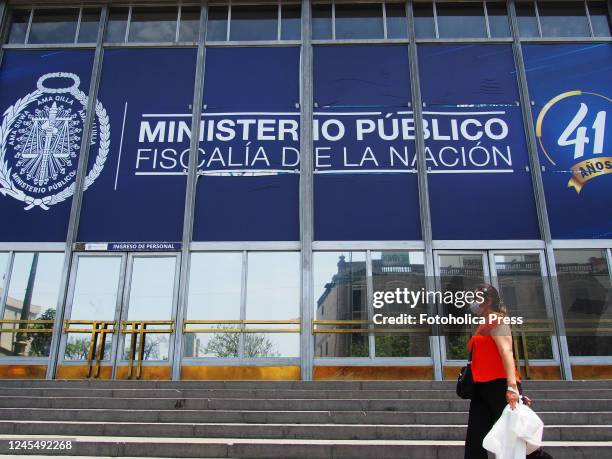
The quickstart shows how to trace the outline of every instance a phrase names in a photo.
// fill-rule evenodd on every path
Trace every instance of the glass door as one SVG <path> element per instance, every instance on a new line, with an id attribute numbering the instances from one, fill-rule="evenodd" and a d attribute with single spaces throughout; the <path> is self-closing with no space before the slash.
<path id="1" fill-rule="evenodd" d="M 57 377 L 71 379 L 90 378 L 111 379 L 170 378 L 173 352 L 174 319 L 176 315 L 179 254 L 75 254 L 65 316 Z"/>

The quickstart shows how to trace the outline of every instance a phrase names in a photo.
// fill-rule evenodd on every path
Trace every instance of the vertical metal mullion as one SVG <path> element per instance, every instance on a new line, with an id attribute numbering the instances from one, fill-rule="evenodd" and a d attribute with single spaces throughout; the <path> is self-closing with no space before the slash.
<path id="1" fill-rule="evenodd" d="M 246 250 L 242 252 L 241 298 L 240 315 L 240 320 L 242 321 L 246 320 L 247 294 L 248 270 L 248 256 L 249 254 Z M 240 332 L 239 337 L 239 353 L 238 357 L 242 359 L 248 358 L 245 355 L 245 334 Z M 244 324 L 240 324 L 240 329 L 244 330 L 245 326 Z"/>
<path id="2" fill-rule="evenodd" d="M 437 15 L 437 8 L 435 0 L 432 2 L 433 14 L 435 33 L 435 38 L 440 38 L 439 35 L 439 31 Z M 412 22 L 414 22 L 414 14 L 412 17 Z"/>
<path id="3" fill-rule="evenodd" d="M 77 21 L 77 26 L 73 44 L 74 43 L 78 43 L 78 38 L 79 36 L 82 19 L 83 12 L 83 8 L 82 5 L 79 9 L 79 15 Z"/>
<path id="4" fill-rule="evenodd" d="M 278 0 L 277 9 L 277 22 L 278 20 L 277 27 L 277 40 L 281 40 L 282 33 L 281 28 L 282 15 L 281 10 L 281 0 Z"/>
<path id="5" fill-rule="evenodd" d="M 179 42 L 180 34 L 180 27 L 182 12 L 182 0 L 178 5 L 177 21 L 175 35 L 175 42 Z"/>
<path id="6" fill-rule="evenodd" d="M 8 293 L 12 272 L 14 261 L 15 252 L 10 250 L 6 266 L 6 270 L 3 288 L 2 295 L 0 295 L 0 319 L 4 319 L 4 315 L 6 304 L 8 297 Z"/>
<path id="7" fill-rule="evenodd" d="M 129 304 L 131 293 L 131 287 L 134 270 L 134 261 L 136 257 L 133 253 L 124 253 L 122 260 L 122 268 L 119 280 L 118 299 L 116 306 L 114 319 L 116 324 L 116 330 L 113 334 L 113 338 L 111 358 L 112 370 L 112 379 L 116 378 L 118 364 L 123 360 L 123 351 L 125 348 L 125 343 L 126 335 L 121 333 L 121 324 L 123 320 L 128 320 Z"/>
<path id="8" fill-rule="evenodd" d="M 386 3 L 384 0 L 381 5 L 382 5 L 383 26 L 383 33 L 384 39 L 388 39 L 387 20 L 386 7 Z"/>
<path id="9" fill-rule="evenodd" d="M 231 20 L 232 8 L 232 4 L 231 0 L 229 0 L 228 7 L 227 22 L 226 41 L 230 41 L 231 31 Z"/>
<path id="10" fill-rule="evenodd" d="M 69 274 L 71 266 L 73 245 L 76 240 L 84 185 L 87 169 L 91 140 L 91 135 L 96 113 L 96 106 L 103 59 L 103 39 L 108 19 L 108 5 L 102 7 L 91 75 L 86 112 L 86 117 L 84 123 L 77 167 L 77 174 L 75 179 L 65 248 L 64 255 L 64 263 L 61 278 L 56 315 L 50 348 L 49 362 L 46 375 L 47 379 L 54 379 L 56 366 L 58 360 L 59 340 L 62 330 L 64 307 L 68 288 Z"/>
<path id="11" fill-rule="evenodd" d="M 0 65 L 2 64 L 4 49 L 2 45 L 5 43 L 9 35 L 9 26 L 11 22 L 10 17 L 11 17 L 10 10 L 7 4 L 6 0 L 0 0 Z"/>
<path id="12" fill-rule="evenodd" d="M 302 31 L 300 77 L 300 167 L 299 190 L 300 231 L 301 313 L 301 331 L 300 336 L 301 380 L 312 380 L 313 376 L 314 356 L 314 337 L 312 333 L 312 322 L 314 314 L 313 305 L 313 255 L 312 251 L 313 231 L 313 179 L 312 162 L 313 140 L 313 88 L 312 12 L 310 0 L 302 0 L 301 23 Z"/>
<path id="13" fill-rule="evenodd" d="M 595 36 L 591 19 L 590 11 L 588 6 L 588 2 L 589 1 L 585 0 L 584 1 L 585 12 L 587 17 L 590 32 L 590 36 L 593 37 Z"/>
<path id="14" fill-rule="evenodd" d="M 367 250 L 366 253 L 366 309 L 368 324 L 368 328 L 371 330 L 368 332 L 369 356 L 371 359 L 375 358 L 375 339 L 374 332 L 370 329 L 372 329 L 373 312 L 372 308 L 373 300 L 373 289 L 372 266 L 371 250 Z"/>
<path id="15" fill-rule="evenodd" d="M 540 18 L 538 5 L 536 0 L 533 0 L 534 10 L 534 11 L 536 18 L 538 28 L 538 32 L 540 39 L 543 35 L 542 34 L 542 30 Z M 509 10 L 507 14 L 510 14 Z M 517 36 L 521 35 L 517 33 Z"/>
<path id="16" fill-rule="evenodd" d="M 26 31 L 25 42 L 23 43 L 27 44 L 29 42 L 29 38 L 32 24 L 33 20 L 34 8 L 31 8 Z"/>
<path id="17" fill-rule="evenodd" d="M 332 39 L 335 40 L 336 38 L 336 23 L 335 18 L 336 14 L 335 9 L 335 0 L 332 0 Z"/>
<path id="18" fill-rule="evenodd" d="M 485 24 L 486 28 L 487 38 L 491 38 L 491 34 L 489 18 L 486 0 L 483 0 L 483 7 L 485 18 Z"/>
<path id="19" fill-rule="evenodd" d="M 556 274 L 556 267 L 546 203 L 536 140 L 525 66 L 519 36 L 515 5 L 513 0 L 506 0 L 513 39 L 513 51 L 517 73 L 519 93 L 525 131 L 528 144 L 528 151 L 535 198 L 541 236 L 544 242 L 547 266 L 550 277 L 550 284 L 552 300 L 553 318 L 558 336 L 561 373 L 566 380 L 572 380 L 572 375 L 567 342 L 559 284 Z"/>
<path id="20" fill-rule="evenodd" d="M 408 21 L 409 44 L 408 45 L 413 113 L 415 129 L 415 144 L 417 159 L 418 187 L 421 228 L 424 244 L 425 280 L 426 290 L 435 291 L 434 278 L 434 262 L 431 220 L 426 164 L 421 91 L 417 49 L 414 22 L 414 15 L 413 0 L 407 0 L 405 7 Z M 436 380 L 443 380 L 442 363 L 439 334 L 434 326 L 435 335 L 430 340 L 430 346 L 433 362 L 434 376 Z M 436 303 L 429 306 L 430 313 L 439 313 Z"/>
<path id="21" fill-rule="evenodd" d="M 607 259 L 608 273 L 611 283 L 612 281 L 612 248 L 607 248 L 609 249 L 603 249 L 606 251 Z"/>
<path id="22" fill-rule="evenodd" d="M 190 250 L 193 233 L 193 224 L 195 208 L 195 198 L 197 186 L 198 171 L 199 142 L 201 126 L 204 86 L 204 82 L 206 51 L 205 43 L 207 26 L 208 10 L 208 0 L 202 0 L 200 4 L 200 11 L 198 41 L 191 119 L 191 132 L 188 170 L 184 209 L 182 243 L 180 265 L 179 292 L 175 328 L 175 357 L 172 363 L 172 380 L 180 380 L 180 373 L 182 357 L 182 348 L 183 338 L 182 327 L 188 305 L 188 291 L 190 260 Z"/>
<path id="23" fill-rule="evenodd" d="M 128 11 L 128 16 L 126 24 L 126 28 L 123 42 L 126 43 L 128 42 L 129 38 L 130 27 L 132 18 L 132 5 L 130 5 Z"/>

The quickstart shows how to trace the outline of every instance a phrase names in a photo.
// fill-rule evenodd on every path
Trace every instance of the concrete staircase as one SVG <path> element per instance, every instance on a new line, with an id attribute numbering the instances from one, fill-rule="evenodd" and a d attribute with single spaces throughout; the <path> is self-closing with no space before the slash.
<path id="1" fill-rule="evenodd" d="M 257 382 L 191 381 L 49 381 L 0 380 L 0 458 L 26 454 L 34 456 L 62 455 L 108 457 L 237 458 L 374 458 L 378 459 L 409 458 L 462 458 L 469 402 L 458 399 L 454 392 L 454 382 L 404 381 Z M 612 381 L 525 382 L 525 391 L 534 401 L 534 408 L 546 425 L 544 436 L 547 451 L 556 458 L 612 458 Z M 9 450 L 9 439 L 43 440 L 62 439 L 73 441 L 71 450 Z"/>

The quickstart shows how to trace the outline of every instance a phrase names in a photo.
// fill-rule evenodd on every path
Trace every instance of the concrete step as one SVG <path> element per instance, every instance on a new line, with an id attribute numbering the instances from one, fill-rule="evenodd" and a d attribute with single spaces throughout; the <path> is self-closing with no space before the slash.
<path id="1" fill-rule="evenodd" d="M 123 389 L 83 388 L 4 388 L 0 386 L 0 393 L 4 396 L 55 397 L 152 398 L 226 398 L 255 399 L 431 399 L 437 399 L 448 400 L 457 398 L 455 390 L 435 389 L 387 390 L 357 390 L 271 389 L 156 389 L 127 388 Z M 533 400 L 554 399 L 612 399 L 612 389 L 598 388 L 570 388 L 566 389 L 526 389 L 525 391 Z"/>
<path id="2" fill-rule="evenodd" d="M 467 419 L 467 412 L 434 412 L 344 411 L 253 411 L 231 410 L 158 410 L 140 409 L 136 410 L 122 409 L 65 409 L 43 408 L 0 408 L 0 420 L 69 421 L 172 423 L 180 422 L 191 423 L 205 422 L 224 423 L 267 423 L 322 424 L 441 424 L 464 425 Z M 612 425 L 612 412 L 547 412 L 537 411 L 544 424 L 587 425 Z"/>
<path id="3" fill-rule="evenodd" d="M 465 440 L 465 425 L 426 425 L 422 424 L 402 425 L 380 424 L 327 424 L 221 423 L 165 423 L 119 422 L 49 421 L 14 421 L 0 421 L 0 434 L 12 435 L 58 435 L 71 436 L 78 435 L 115 436 L 149 436 L 153 438 L 165 437 L 212 438 L 226 437 L 280 439 L 377 440 Z M 612 425 L 546 425 L 544 429 L 544 440 L 569 441 L 604 441 L 612 438 Z"/>
<path id="4" fill-rule="evenodd" d="M 273 440 L 230 438 L 209 439 L 203 438 L 185 440 L 180 438 L 120 437 L 105 437 L 83 436 L 71 438 L 73 447 L 70 451 L 50 450 L 44 455 L 67 456 L 105 457 L 196 458 L 287 459 L 356 459 L 373 458 L 396 459 L 416 458 L 421 459 L 463 459 L 463 441 L 418 441 L 402 440 L 394 441 L 372 440 L 365 441 L 353 440 Z M 545 442 L 544 447 L 555 459 L 609 459 L 612 446 L 612 442 L 567 442 Z M 39 455 L 37 451 L 8 450 L 8 436 L 0 436 L 0 453 L 15 456 L 25 454 Z M 10 438 L 35 439 L 67 439 L 64 437 L 19 436 Z"/>
<path id="5" fill-rule="evenodd" d="M 177 409 L 194 410 L 297 411 L 431 411 L 458 411 L 467 412 L 469 401 L 456 398 L 444 400 L 438 399 L 373 399 L 367 400 L 345 399 L 266 399 L 182 398 L 158 398 L 148 399 L 138 398 L 42 397 L 0 396 L 0 408 L 46 408 L 69 409 L 98 408 L 115 409 L 149 409 L 166 410 Z M 557 400 L 536 400 L 533 407 L 537 411 L 612 411 L 612 399 L 579 399 Z"/>

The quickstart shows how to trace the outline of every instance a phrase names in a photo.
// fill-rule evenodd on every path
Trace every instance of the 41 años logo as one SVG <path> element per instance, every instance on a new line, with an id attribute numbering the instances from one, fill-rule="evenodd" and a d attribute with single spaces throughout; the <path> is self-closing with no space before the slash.
<path id="1" fill-rule="evenodd" d="M 0 194 L 22 201 L 26 210 L 38 207 L 45 210 L 73 196 L 88 96 L 79 89 L 80 79 L 73 73 L 57 72 L 43 75 L 38 79 L 36 90 L 20 99 L 5 111 L 0 128 Z M 91 137 L 91 152 L 97 156 L 85 179 L 84 189 L 88 188 L 97 178 L 102 171 L 108 155 L 110 143 L 109 119 L 106 111 L 100 102 L 96 100 L 95 109 L 96 114 Z M 57 84 L 69 79 L 71 85 L 57 88 Z"/>
<path id="2" fill-rule="evenodd" d="M 555 172 L 570 172 L 572 176 L 567 185 L 579 194 L 586 183 L 593 179 L 612 173 L 612 154 L 610 141 L 607 137 L 612 131 L 612 120 L 608 115 L 612 103 L 612 99 L 597 93 L 575 90 L 557 95 L 547 102 L 539 113 L 536 123 L 536 135 L 540 149 L 551 165 L 556 166 Z"/>

